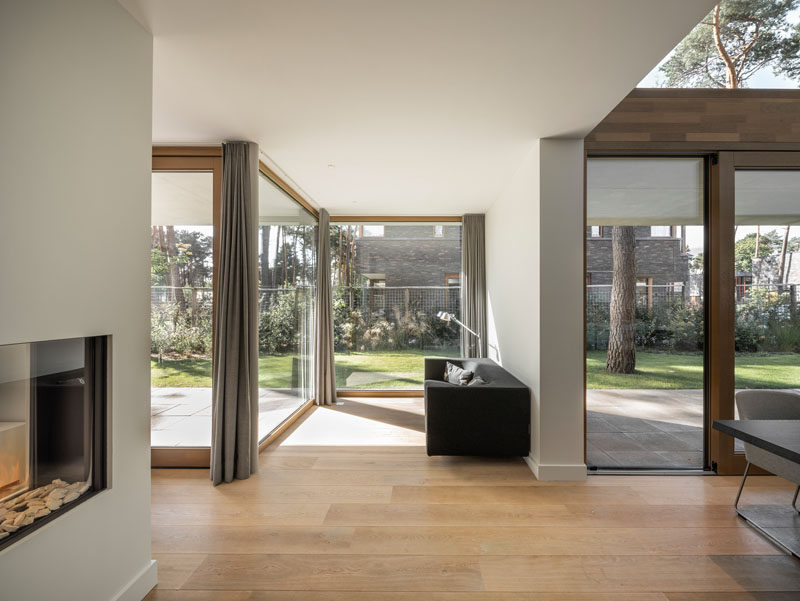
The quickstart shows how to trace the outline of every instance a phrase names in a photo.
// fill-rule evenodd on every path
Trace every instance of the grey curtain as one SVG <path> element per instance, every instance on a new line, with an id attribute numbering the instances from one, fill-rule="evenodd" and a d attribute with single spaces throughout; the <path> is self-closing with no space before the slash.
<path id="1" fill-rule="evenodd" d="M 223 145 L 221 220 L 219 232 L 219 253 L 215 263 L 217 279 L 213 359 L 211 477 L 214 484 L 247 478 L 257 470 L 258 412 L 257 284 L 257 165 L 258 155 L 255 143 L 231 142 Z"/>
<path id="2" fill-rule="evenodd" d="M 321 209 L 319 215 L 318 237 L 316 319 L 316 328 L 314 354 L 315 358 L 315 401 L 317 405 L 333 405 L 336 401 L 333 330 L 332 300 L 330 264 L 330 236 L 329 215 L 326 209 Z"/>
<path id="3" fill-rule="evenodd" d="M 461 346 L 463 357 L 485 357 L 487 349 L 486 342 L 487 318 L 485 244 L 485 220 L 483 214 L 467 214 L 462 217 L 462 263 L 461 286 L 461 319 L 470 328 L 480 334 L 479 338 L 462 329 L 461 338 Z"/>

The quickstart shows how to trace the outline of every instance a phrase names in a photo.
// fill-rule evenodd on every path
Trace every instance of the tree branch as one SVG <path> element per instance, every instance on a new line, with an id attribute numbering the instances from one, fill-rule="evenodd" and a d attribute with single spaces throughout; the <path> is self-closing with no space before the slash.
<path id="1" fill-rule="evenodd" d="M 733 89 L 738 87 L 738 82 L 736 76 L 735 66 L 723 45 L 721 38 L 720 27 L 720 9 L 721 3 L 718 3 L 714 10 L 714 21 L 713 28 L 715 44 L 718 52 L 725 63 L 728 71 L 728 87 Z"/>
<path id="2" fill-rule="evenodd" d="M 720 88 L 725 88 L 726 86 L 721 82 L 716 79 L 711 73 L 709 69 L 709 59 L 707 55 L 704 63 L 704 67 L 706 75 L 711 82 L 715 85 Z"/>

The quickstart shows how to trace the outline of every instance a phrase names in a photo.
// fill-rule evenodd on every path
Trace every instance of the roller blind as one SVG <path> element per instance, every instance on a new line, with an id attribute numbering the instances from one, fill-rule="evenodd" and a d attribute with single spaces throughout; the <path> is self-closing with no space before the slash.
<path id="1" fill-rule="evenodd" d="M 800 171 L 780 170 L 749 170 L 735 172 L 735 208 L 737 225 L 800 225 Z"/>
<path id="2" fill-rule="evenodd" d="M 699 158 L 589 158 L 587 162 L 587 225 L 703 225 L 703 160 Z"/>
<path id="3" fill-rule="evenodd" d="M 209 226 L 213 224 L 213 174 L 209 172 L 153 172 L 152 177 L 152 225 L 184 225 Z"/>

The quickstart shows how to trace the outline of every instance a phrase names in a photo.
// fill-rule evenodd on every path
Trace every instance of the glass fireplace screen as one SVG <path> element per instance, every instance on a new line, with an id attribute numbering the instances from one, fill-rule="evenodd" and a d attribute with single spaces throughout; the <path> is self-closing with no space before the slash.
<path id="1" fill-rule="evenodd" d="M 106 415 L 108 339 L 104 336 L 16 344 L 0 345 L 0 548 L 7 545 L 106 487 Z"/>

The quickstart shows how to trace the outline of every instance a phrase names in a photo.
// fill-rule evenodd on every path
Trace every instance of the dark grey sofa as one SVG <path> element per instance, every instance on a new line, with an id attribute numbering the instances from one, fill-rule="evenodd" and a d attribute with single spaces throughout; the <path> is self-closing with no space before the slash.
<path id="1" fill-rule="evenodd" d="M 425 413 L 427 455 L 516 456 L 528 456 L 530 449 L 530 389 L 491 359 L 451 359 L 425 358 Z M 488 384 L 477 386 L 461 386 L 447 382 L 444 378 L 445 365 L 447 361 L 471 371 L 485 380 Z"/>

